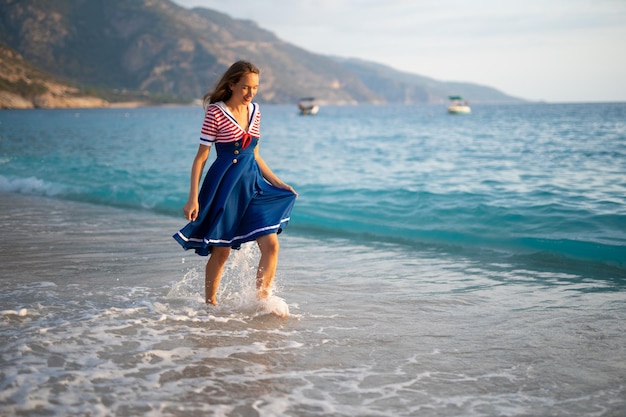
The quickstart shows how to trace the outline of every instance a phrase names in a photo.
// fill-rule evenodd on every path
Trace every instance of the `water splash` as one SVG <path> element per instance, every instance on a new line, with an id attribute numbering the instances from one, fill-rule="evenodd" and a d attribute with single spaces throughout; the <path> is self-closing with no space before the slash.
<path id="1" fill-rule="evenodd" d="M 289 307 L 285 300 L 274 294 L 278 288 L 272 288 L 268 298 L 259 300 L 256 288 L 256 274 L 260 251 L 254 241 L 243 245 L 240 250 L 232 250 L 224 269 L 218 293 L 218 306 L 213 310 L 230 313 L 234 311 L 253 316 L 265 314 L 273 314 L 283 318 L 289 316 Z M 190 262 L 194 265 L 189 268 L 180 281 L 174 282 L 166 297 L 168 299 L 178 299 L 185 300 L 195 303 L 204 303 L 204 269 L 207 258 L 200 258 Z"/>

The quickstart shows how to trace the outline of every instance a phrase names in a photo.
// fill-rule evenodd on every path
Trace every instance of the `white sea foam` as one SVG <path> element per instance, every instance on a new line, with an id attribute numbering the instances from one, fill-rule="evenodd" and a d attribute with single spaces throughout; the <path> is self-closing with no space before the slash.
<path id="1" fill-rule="evenodd" d="M 69 192 L 76 187 L 71 187 L 64 185 L 51 182 L 35 177 L 17 178 L 10 178 L 0 174 L 0 192 L 5 193 L 17 193 L 35 195 L 49 196 L 49 197 L 67 194 Z"/>
<path id="2" fill-rule="evenodd" d="M 22 308 L 18 310 L 8 310 L 0 311 L 0 315 L 7 316 L 14 316 L 23 317 L 27 316 L 28 312 L 27 308 Z"/>
<path id="3" fill-rule="evenodd" d="M 492 333 L 502 331 L 490 321 L 469 323 L 463 316 L 483 317 L 471 312 L 488 308 L 488 303 L 460 303 L 447 310 L 422 310 L 400 302 L 365 305 L 356 300 L 342 306 L 339 291 L 331 302 L 314 309 L 318 314 L 304 314 L 301 320 L 276 320 L 259 313 L 256 301 L 238 304 L 244 283 L 230 283 L 220 307 L 206 306 L 192 294 L 202 290 L 200 282 L 189 290 L 190 298 L 170 297 L 169 290 L 119 286 L 100 293 L 87 285 L 72 284 L 72 296 L 63 285 L 13 285 L 17 294 L 29 290 L 40 296 L 39 303 L 31 306 L 21 329 L 6 328 L 9 336 L 1 347 L 4 386 L 0 399 L 9 414 L 45 412 L 67 415 L 173 416 L 183 414 L 233 415 L 237 414 L 334 416 L 367 415 L 377 416 L 442 415 L 517 415 L 545 411 L 556 405 L 566 410 L 581 406 L 592 413 L 594 400 L 572 395 L 559 402 L 542 390 L 542 370 L 535 371 L 532 381 L 540 385 L 537 391 L 523 391 L 528 380 L 524 367 L 500 367 L 497 362 L 523 361 L 523 350 L 497 347 L 506 341 L 499 337 L 493 351 L 472 334 L 487 325 Z M 77 312 L 67 308 L 67 302 L 88 290 L 95 291 Z M 310 298 L 321 304 L 325 300 L 313 292 L 308 297 L 298 296 L 301 306 Z M 531 353 L 528 364 L 547 359 L 540 351 Z M 370 308 L 390 319 L 381 321 L 367 315 Z M 621 394 L 617 389 L 596 393 L 600 397 Z M 385 288 L 380 287 L 379 301 L 385 301 Z M 2 325 L 10 325 L 11 313 L 6 314 Z M 470 274 L 484 274 L 485 270 L 473 269 Z M 357 281 L 350 281 L 350 286 L 357 289 Z M 332 315 L 319 313 L 326 310 L 336 312 Z M 2 310 L 19 313 L 20 308 Z M 453 313 L 459 306 L 466 312 Z M 433 293 L 432 298 L 448 299 Z M 442 285 L 452 285 L 451 277 Z"/>
<path id="4" fill-rule="evenodd" d="M 259 303 L 260 311 L 270 314 L 276 315 L 280 317 L 288 317 L 290 313 L 289 312 L 289 307 L 285 301 L 286 300 L 276 296 L 272 295 L 267 298 L 260 300 Z"/>

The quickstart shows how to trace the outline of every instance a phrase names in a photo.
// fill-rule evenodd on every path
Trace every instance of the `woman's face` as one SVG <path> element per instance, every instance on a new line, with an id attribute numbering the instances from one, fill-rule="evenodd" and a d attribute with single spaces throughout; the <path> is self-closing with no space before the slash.
<path id="1" fill-rule="evenodd" d="M 239 82 L 232 84 L 231 82 L 230 86 L 232 93 L 231 99 L 229 101 L 233 102 L 233 104 L 249 104 L 257 93 L 259 82 L 259 78 L 258 74 L 252 73 L 246 73 L 240 78 Z"/>

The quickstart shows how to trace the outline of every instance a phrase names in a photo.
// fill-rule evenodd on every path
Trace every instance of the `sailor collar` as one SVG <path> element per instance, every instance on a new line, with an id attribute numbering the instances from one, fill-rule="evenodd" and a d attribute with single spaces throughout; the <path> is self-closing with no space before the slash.
<path id="1" fill-rule="evenodd" d="M 219 101 L 221 102 L 214 103 L 223 113 L 226 116 L 241 130 L 245 132 L 246 131 L 238 122 L 234 116 L 223 101 Z M 252 125 L 255 115 L 258 109 L 258 105 L 253 102 L 248 104 L 249 119 L 248 122 L 248 131 Z"/>

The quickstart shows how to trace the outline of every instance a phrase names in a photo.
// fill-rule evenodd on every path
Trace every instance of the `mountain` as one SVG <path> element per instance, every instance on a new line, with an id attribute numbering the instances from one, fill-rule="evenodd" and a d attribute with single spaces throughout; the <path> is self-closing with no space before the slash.
<path id="1" fill-rule="evenodd" d="M 186 101 L 201 97 L 231 63 L 239 59 L 252 60 L 261 70 L 261 88 L 257 98 L 260 102 L 285 103 L 294 102 L 303 96 L 314 96 L 326 103 L 379 103 L 392 102 L 415 103 L 440 102 L 452 94 L 463 94 L 475 102 L 510 102 L 521 101 L 492 88 L 466 83 L 448 83 L 397 71 L 379 64 L 315 54 L 285 42 L 252 21 L 232 18 L 228 15 L 204 8 L 185 9 L 167 0 L 0 0 L 0 40 L 21 54 L 31 63 L 55 76 L 69 80 L 79 87 L 88 87 L 101 92 L 133 93 L 147 95 L 149 100 L 172 101 Z"/>
<path id="2" fill-rule="evenodd" d="M 101 98 L 90 95 L 71 85 L 50 75 L 29 63 L 18 53 L 4 45 L 0 44 L 0 108 L 15 108 L 19 109 L 36 108 L 69 108 L 105 107 L 110 104 Z"/>
<path id="3" fill-rule="evenodd" d="M 448 96 L 455 95 L 471 98 L 473 102 L 494 103 L 512 103 L 525 101 L 507 95 L 491 87 L 470 83 L 438 81 L 432 78 L 396 70 L 388 66 L 353 58 L 342 58 L 336 57 L 334 59 L 350 70 L 377 95 L 385 98 L 387 102 L 404 103 L 408 104 L 415 103 L 439 103 L 448 100 Z"/>

